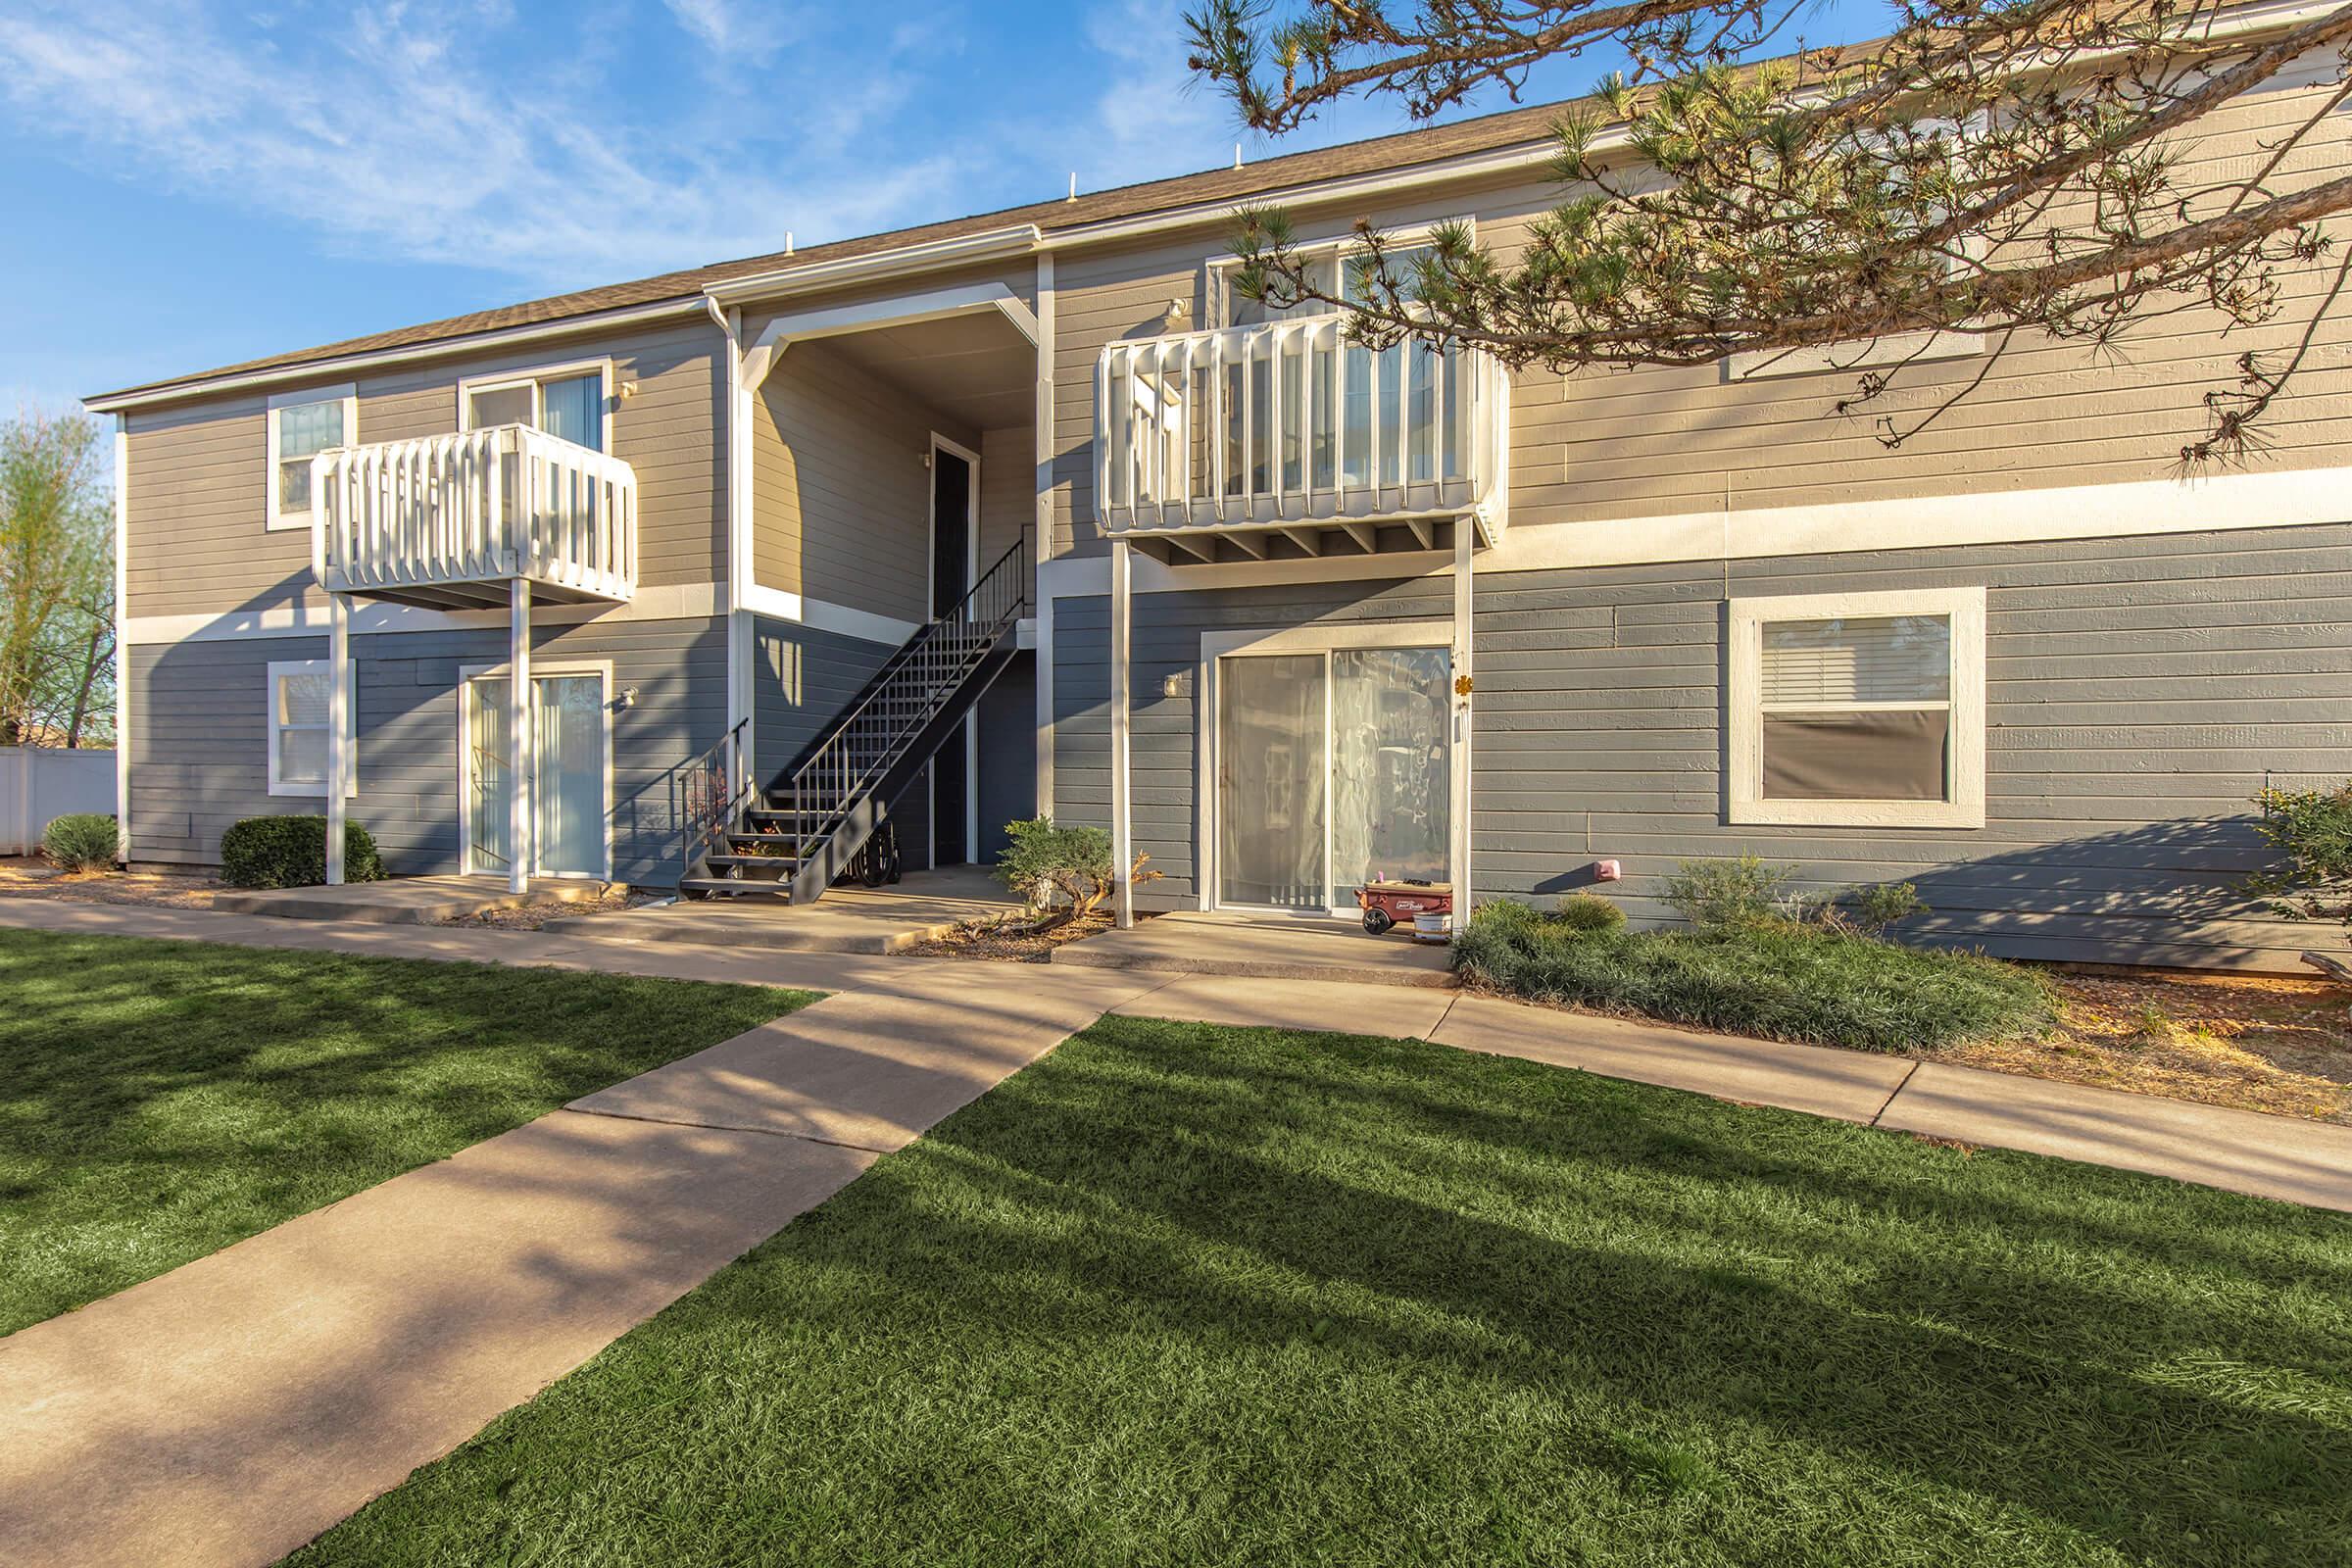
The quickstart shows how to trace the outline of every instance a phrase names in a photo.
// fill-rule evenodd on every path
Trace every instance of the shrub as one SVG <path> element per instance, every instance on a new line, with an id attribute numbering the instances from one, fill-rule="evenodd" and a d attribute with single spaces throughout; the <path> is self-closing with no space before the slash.
<path id="1" fill-rule="evenodd" d="M 119 846 L 118 821 L 113 815 L 90 813 L 71 813 L 52 819 L 44 833 L 41 846 L 44 857 L 60 868 L 72 872 L 110 869 L 116 862 Z"/>
<path id="2" fill-rule="evenodd" d="M 1611 931 L 1625 926 L 1626 916 L 1620 906 L 1588 891 L 1579 891 L 1560 901 L 1551 918 L 1566 930 L 1588 934 Z"/>
<path id="3" fill-rule="evenodd" d="M 1846 917 L 1862 934 L 1880 939 L 1889 927 L 1900 921 L 1930 911 L 1912 882 L 1859 886 L 1849 890 L 1844 901 L 1852 912 Z"/>
<path id="4" fill-rule="evenodd" d="M 232 887 L 260 889 L 319 885 L 325 882 L 326 818 L 318 815 L 267 815 L 241 819 L 223 832 L 221 840 L 221 876 Z M 385 879 L 386 873 L 372 836 L 358 822 L 346 822 L 345 878 L 351 883 Z"/>
<path id="5" fill-rule="evenodd" d="M 2285 791 L 2266 788 L 2254 798 L 2263 813 L 2255 825 L 2258 835 L 2282 858 L 2281 866 L 2251 878 L 2253 891 L 2271 898 L 2273 911 L 2296 920 L 2339 920 L 2352 927 L 2352 781 L 2330 790 Z"/>
<path id="6" fill-rule="evenodd" d="M 1110 833 L 1101 828 L 1056 826 L 1050 816 L 1006 823 L 1009 844 L 997 860 L 996 875 L 1027 902 L 1032 911 L 1043 912 L 1061 903 L 1075 916 L 1091 913 L 1116 889 Z M 1130 880 L 1140 883 L 1158 879 L 1161 873 L 1145 869 L 1149 854 L 1138 853 L 1130 869 Z"/>
<path id="7" fill-rule="evenodd" d="M 1717 933 L 1763 925 L 1776 918 L 1776 905 L 1795 873 L 1795 867 L 1771 864 L 1750 854 L 1732 859 L 1691 859 L 1680 861 L 1676 874 L 1665 882 L 1663 900 L 1700 932 Z"/>
<path id="8" fill-rule="evenodd" d="M 1454 944 L 1454 967 L 1472 984 L 1537 1001 L 1577 1005 L 1785 1040 L 1894 1052 L 2038 1033 L 2053 1019 L 2052 997 L 2046 982 L 2033 971 L 1974 955 L 1904 949 L 1838 932 L 1769 921 L 1709 935 L 1674 932 L 1575 933 L 1520 905 L 1496 903 L 1480 906 Z"/>

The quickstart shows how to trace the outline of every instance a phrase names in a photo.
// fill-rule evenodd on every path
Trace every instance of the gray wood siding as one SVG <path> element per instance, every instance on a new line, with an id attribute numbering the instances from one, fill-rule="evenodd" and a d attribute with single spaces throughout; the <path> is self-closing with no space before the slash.
<path id="1" fill-rule="evenodd" d="M 1036 466 L 1032 428 L 1025 424 L 1018 427 L 985 431 L 981 442 L 979 560 L 983 571 L 1014 545 L 1024 530 L 1034 525 Z M 1030 584 L 1034 588 L 1034 564 Z"/>
<path id="2" fill-rule="evenodd" d="M 2088 541 L 1481 575 L 1476 592 L 1475 872 L 1482 895 L 1547 896 L 1581 885 L 1595 858 L 1621 858 L 1628 881 L 1605 891 L 1644 922 L 1669 919 L 1658 885 L 1679 858 L 1747 853 L 1798 864 L 1807 890 L 1912 879 L 1936 912 L 1910 934 L 2026 957 L 2285 967 L 2302 947 L 2341 944 L 2337 932 L 2267 919 L 2239 884 L 2262 860 L 2247 802 L 2268 776 L 2288 784 L 2338 780 L 2352 766 L 2352 524 Z M 1987 826 L 1981 830 L 1728 826 L 1722 818 L 1722 613 L 1726 597 L 1987 585 Z M 1191 698 L 1162 696 L 1161 677 L 1195 664 L 1201 630 L 1335 619 L 1432 618 L 1451 612 L 1447 578 L 1138 596 L 1134 671 L 1136 832 L 1169 879 L 1149 890 L 1161 906 L 1192 903 L 1196 726 Z M 1055 808 L 1070 821 L 1108 822 L 1106 606 L 1102 599 L 1059 601 L 1055 620 Z"/>
<path id="3" fill-rule="evenodd" d="M 1037 815 L 1036 779 L 1035 655 L 1024 653 L 1017 655 L 981 701 L 976 717 L 979 740 L 979 837 L 975 858 L 991 863 L 1008 841 L 1004 825 Z"/>
<path id="4" fill-rule="evenodd" d="M 922 461 L 934 431 L 976 451 L 980 438 L 901 388 L 859 368 L 818 341 L 791 346 L 760 391 L 755 413 L 754 576 L 760 585 L 905 620 L 928 619 L 930 472 Z"/>
<path id="5" fill-rule="evenodd" d="M 268 792 L 267 666 L 270 662 L 325 658 L 325 637 L 187 642 L 134 647 L 130 779 L 132 858 L 143 862 L 217 864 L 220 832 L 241 817 L 271 813 L 319 814 L 326 805 L 321 797 L 271 797 Z M 675 879 L 680 767 L 718 740 L 724 726 L 725 637 L 718 619 L 664 619 L 548 627 L 534 636 L 534 658 L 611 661 L 615 692 L 635 686 L 639 701 L 612 713 L 614 874 L 619 880 L 662 886 Z M 503 630 L 371 634 L 353 639 L 360 728 L 359 786 L 351 816 L 368 827 L 397 875 L 460 870 L 459 672 L 462 665 L 504 663 L 508 647 Z"/>
<path id="6" fill-rule="evenodd" d="M 358 441 L 397 440 L 457 430 L 460 380 L 611 356 L 617 383 L 634 382 L 639 390 L 609 413 L 612 451 L 632 465 L 639 480 L 641 583 L 648 586 L 712 581 L 724 574 L 724 494 L 716 479 L 724 453 L 724 377 L 714 369 L 722 338 L 709 322 L 691 322 L 614 337 L 584 336 L 359 377 Z M 312 594 L 310 532 L 266 529 L 268 430 L 263 395 L 213 400 L 130 416 L 127 499 L 129 561 L 127 613 L 134 616 L 219 612 L 288 606 Z"/>
<path id="7" fill-rule="evenodd" d="M 2172 477 L 2180 446 L 2205 431 L 2203 393 L 2235 383 L 2238 354 L 2292 351 L 2337 266 L 2332 254 L 2282 275 L 2282 312 L 2271 325 L 2223 333 L 2217 314 L 2193 311 L 2142 323 L 2104 356 L 2080 345 L 2019 340 L 1971 395 L 1890 452 L 1876 439 L 1877 416 L 1912 421 L 1986 368 L 1982 357 L 1909 367 L 1895 389 L 1852 417 L 1836 412 L 1856 390 L 1859 372 L 1828 370 L 1727 384 L 1719 367 L 1587 371 L 1569 379 L 1532 368 L 1513 377 L 1510 519 L 1514 527 L 1956 493 L 1983 494 Z M 1192 301 L 1190 326 L 1206 323 L 1202 263 L 1232 248 L 1222 221 L 1123 246 L 1072 253 L 1056 262 L 1055 552 L 1100 552 L 1093 499 L 1095 366 L 1105 343 L 1159 334 L 1170 299 Z M 2336 310 L 2320 321 L 2305 372 L 2266 417 L 2262 468 L 2352 465 L 2352 313 Z M 1559 186 L 1525 178 L 1461 186 L 1395 205 L 1293 207 L 1302 237 L 1341 235 L 1360 217 L 1390 227 L 1468 215 L 1484 240 L 1507 253 L 1561 194 Z M 2215 113 L 2183 150 L 2185 180 L 2243 175 L 2280 132 L 2315 114 L 2324 88 L 2253 95 Z M 2339 110 L 2325 121 L 2278 175 L 2281 189 L 2352 167 L 2352 119 Z"/>
<path id="8" fill-rule="evenodd" d="M 850 637 L 765 616 L 754 618 L 754 679 L 755 768 L 763 782 L 777 782 L 815 734 L 852 700 L 898 645 Z M 909 865 L 919 863 L 928 833 L 927 789 L 919 776 L 899 801 L 890 804 Z"/>

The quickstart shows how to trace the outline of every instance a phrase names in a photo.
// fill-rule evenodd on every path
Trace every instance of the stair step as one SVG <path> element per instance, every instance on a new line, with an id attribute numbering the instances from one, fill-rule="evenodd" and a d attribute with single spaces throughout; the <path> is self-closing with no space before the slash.
<path id="1" fill-rule="evenodd" d="M 797 858 L 761 855 L 712 854 L 706 857 L 706 863 L 711 866 L 765 867 L 775 868 L 779 875 L 788 876 L 800 863 Z"/>

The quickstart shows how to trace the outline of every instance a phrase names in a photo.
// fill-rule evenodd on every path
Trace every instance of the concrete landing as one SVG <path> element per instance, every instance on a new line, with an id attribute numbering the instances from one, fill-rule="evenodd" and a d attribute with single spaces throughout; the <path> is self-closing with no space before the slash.
<path id="1" fill-rule="evenodd" d="M 544 931 L 613 941 L 675 943 L 810 953 L 889 954 L 946 935 L 961 921 L 1016 911 L 1023 906 L 987 869 L 969 866 L 907 873 L 902 883 L 878 889 L 838 886 L 810 905 L 793 905 L 765 897 L 689 901 L 626 912 L 569 917 L 547 922 Z"/>
<path id="2" fill-rule="evenodd" d="M 485 876 L 441 875 L 392 878 L 377 882 L 231 892 L 216 895 L 214 907 L 231 913 L 386 924 L 424 924 L 535 904 L 586 901 L 601 897 L 608 885 L 600 881 L 547 878 L 532 881 L 523 895 L 513 894 L 503 880 Z"/>
<path id="3" fill-rule="evenodd" d="M 1373 938 L 1353 921 L 1223 911 L 1185 911 L 1151 918 L 1126 931 L 1113 930 L 1054 949 L 1052 962 L 1092 967 L 1414 987 L 1453 987 L 1446 946 L 1418 944 L 1400 932 Z"/>

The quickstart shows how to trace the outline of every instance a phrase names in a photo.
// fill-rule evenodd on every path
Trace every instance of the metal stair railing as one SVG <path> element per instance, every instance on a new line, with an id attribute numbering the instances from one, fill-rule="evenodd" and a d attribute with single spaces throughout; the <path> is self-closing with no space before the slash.
<path id="1" fill-rule="evenodd" d="M 723 845 L 749 807 L 759 799 L 743 764 L 743 741 L 751 719 L 739 719 L 719 741 L 678 769 L 681 881 L 692 876 L 716 845 Z"/>
<path id="2" fill-rule="evenodd" d="M 1030 535 L 1027 530 L 978 578 L 957 604 L 920 628 L 891 660 L 895 666 L 812 744 L 775 789 L 790 811 L 801 852 L 832 833 L 860 797 L 874 787 L 980 664 L 1029 605 Z"/>

